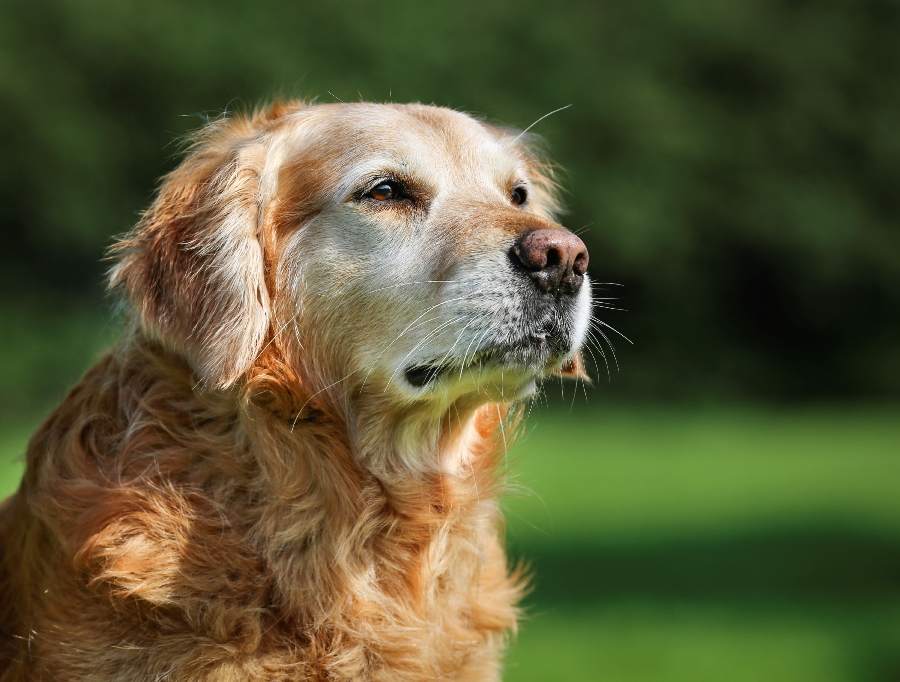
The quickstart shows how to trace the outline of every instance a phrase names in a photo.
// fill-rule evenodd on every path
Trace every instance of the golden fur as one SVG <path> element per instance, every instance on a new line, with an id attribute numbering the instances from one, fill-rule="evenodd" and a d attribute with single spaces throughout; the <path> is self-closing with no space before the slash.
<path id="1" fill-rule="evenodd" d="M 87 373 L 31 439 L 23 484 L 0 512 L 0 680 L 499 680 L 502 650 L 515 625 L 523 578 L 507 567 L 498 505 L 501 420 L 509 420 L 503 388 L 459 382 L 432 400 L 409 395 L 391 384 L 390 370 L 372 371 L 375 356 L 396 334 L 392 316 L 412 299 L 377 300 L 370 291 L 389 286 L 364 275 L 369 287 L 349 288 L 366 259 L 332 258 L 325 245 L 340 225 L 406 225 L 415 219 L 333 201 L 332 190 L 343 182 L 342 170 L 368 145 L 352 132 L 362 124 L 386 138 L 408 132 L 449 140 L 446 177 L 465 178 L 453 164 L 474 164 L 461 140 L 480 134 L 486 146 L 508 134 L 444 109 L 379 105 L 309 106 L 290 101 L 249 116 L 221 119 L 201 132 L 182 164 L 165 179 L 155 201 L 131 233 L 114 246 L 111 283 L 135 313 L 121 342 Z M 552 185 L 543 166 L 518 143 L 503 148 L 531 175 L 535 205 L 526 215 L 485 195 L 448 203 L 430 229 L 439 259 L 417 281 L 436 281 L 477 249 L 491 248 L 529 224 L 552 225 Z M 549 370 L 579 371 L 574 353 Z M 472 215 L 494 226 L 473 236 Z M 418 295 L 430 285 L 410 283 Z"/>

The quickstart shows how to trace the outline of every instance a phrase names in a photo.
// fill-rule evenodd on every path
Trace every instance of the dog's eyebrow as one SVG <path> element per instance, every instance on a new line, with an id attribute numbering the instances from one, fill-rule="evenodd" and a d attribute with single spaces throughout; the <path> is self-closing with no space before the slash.
<path id="1" fill-rule="evenodd" d="M 338 196 L 346 196 L 356 191 L 367 182 L 374 182 L 380 179 L 395 176 L 405 178 L 409 177 L 409 164 L 406 160 L 383 157 L 368 160 L 362 165 L 353 167 L 338 186 Z"/>

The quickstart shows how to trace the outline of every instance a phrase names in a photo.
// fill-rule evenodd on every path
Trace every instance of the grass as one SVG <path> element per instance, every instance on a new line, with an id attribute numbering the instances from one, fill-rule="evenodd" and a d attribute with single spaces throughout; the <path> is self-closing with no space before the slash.
<path id="1" fill-rule="evenodd" d="M 600 406 L 572 411 L 536 409 L 507 461 L 513 488 L 506 501 L 511 553 L 530 562 L 535 587 L 526 604 L 527 615 L 509 654 L 506 679 L 513 682 L 545 680 L 609 680 L 617 682 L 743 681 L 792 682 L 886 682 L 900 678 L 900 423 L 893 408 L 750 409 L 614 408 Z M 22 470 L 16 459 L 33 424 L 0 433 L 0 492 L 11 492 Z"/>
<path id="2" fill-rule="evenodd" d="M 890 409 L 751 410 L 601 409 L 571 413 L 537 413 L 510 457 L 509 467 L 521 492 L 507 501 L 510 543 L 515 555 L 531 560 L 535 588 L 527 603 L 529 614 L 511 651 L 506 680 L 719 681 L 851 682 L 900 680 L 900 421 Z"/>

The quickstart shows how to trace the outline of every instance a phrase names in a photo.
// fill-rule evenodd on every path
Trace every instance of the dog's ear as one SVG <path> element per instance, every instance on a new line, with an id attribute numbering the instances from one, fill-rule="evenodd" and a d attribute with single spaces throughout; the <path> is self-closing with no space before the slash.
<path id="1" fill-rule="evenodd" d="M 114 261 L 109 280 L 110 288 L 122 291 L 135 308 L 141 327 L 169 346 L 185 354 L 200 379 L 207 385 L 223 388 L 233 384 L 250 367 L 260 351 L 269 326 L 269 298 L 264 279 L 264 255 L 258 233 L 261 211 L 259 186 L 264 150 L 246 128 L 224 119 L 206 127 L 180 165 L 165 177 L 154 201 L 131 232 L 112 247 L 110 254 Z"/>

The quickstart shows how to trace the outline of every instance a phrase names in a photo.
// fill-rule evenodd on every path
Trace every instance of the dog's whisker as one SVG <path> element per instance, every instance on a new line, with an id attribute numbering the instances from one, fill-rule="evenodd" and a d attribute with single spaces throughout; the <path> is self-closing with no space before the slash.
<path id="1" fill-rule="evenodd" d="M 585 405 L 589 402 L 589 398 L 587 390 L 587 379 L 578 377 L 581 379 L 581 386 L 585 401 Z"/>
<path id="2" fill-rule="evenodd" d="M 607 346 L 608 346 L 615 365 L 617 371 L 620 371 L 620 369 L 614 345 L 612 343 L 608 335 L 600 328 L 596 328 L 596 330 L 606 342 Z"/>
<path id="3" fill-rule="evenodd" d="M 404 368 L 406 362 L 415 351 L 445 328 L 464 319 L 466 319 L 461 316 L 445 322 L 433 330 L 416 344 L 396 367 L 390 376 L 383 392 L 390 386 L 396 374 Z"/>
<path id="4" fill-rule="evenodd" d="M 574 385 L 572 398 L 570 402 L 569 408 L 570 414 L 574 407 L 574 403 L 577 397 L 578 393 L 578 385 L 580 380 L 581 380 L 579 375 L 576 375 L 574 379 Z"/>
<path id="5" fill-rule="evenodd" d="M 578 228 L 570 230 L 577 236 L 580 236 L 586 233 L 589 228 L 593 225 L 593 223 L 589 223 Z"/>
<path id="6" fill-rule="evenodd" d="M 479 317 L 473 317 L 459 332 L 453 344 L 436 364 L 439 366 L 443 365 L 451 355 L 456 348 L 465 332 L 473 323 L 479 321 Z"/>
<path id="7" fill-rule="evenodd" d="M 454 284 L 459 283 L 459 280 L 419 280 L 407 282 L 397 283 L 374 289 L 366 293 L 374 293 L 406 286 L 421 284 Z"/>
<path id="8" fill-rule="evenodd" d="M 596 323 L 610 330 L 621 337 L 627 342 L 632 345 L 634 345 L 634 342 L 620 331 L 608 323 L 598 318 L 592 318 L 591 322 L 592 324 Z"/>
<path id="9" fill-rule="evenodd" d="M 590 330 L 586 334 L 587 342 L 584 346 L 585 350 L 590 354 L 596 368 L 599 370 L 600 366 L 595 356 L 591 347 L 591 343 L 592 343 L 603 359 L 603 363 L 607 375 L 608 381 L 611 381 L 610 367 L 608 361 L 605 351 L 599 346 L 599 342 Z"/>
<path id="10" fill-rule="evenodd" d="M 379 359 L 402 337 L 420 320 L 430 312 L 440 307 L 456 302 L 475 299 L 479 294 L 475 293 L 443 300 L 429 307 L 398 334 L 384 349 L 378 356 Z"/>
<path id="11" fill-rule="evenodd" d="M 381 368 L 378 362 L 387 350 L 385 348 L 375 359 L 370 362 L 369 367 L 359 387 L 361 393 L 366 387 L 373 373 Z M 440 315 L 427 317 L 427 318 L 416 323 L 414 329 L 409 330 L 404 336 L 406 336 L 418 330 L 442 319 Z"/>
<path id="12" fill-rule="evenodd" d="M 469 362 L 468 358 L 470 349 L 477 339 L 473 352 L 473 360 L 475 354 L 477 354 L 479 346 L 483 340 L 491 330 L 489 328 L 484 330 L 480 336 L 476 335 L 475 334 L 464 352 L 461 365 L 460 364 L 459 379 L 461 380 L 464 372 Z"/>
<path id="13" fill-rule="evenodd" d="M 315 398 L 324 392 L 344 382 L 354 374 L 358 373 L 361 370 L 355 369 L 336 381 L 329 384 L 311 394 L 298 410 L 292 422 L 290 431 L 293 433 L 297 423 L 304 412 L 304 411 Z"/>
<path id="14" fill-rule="evenodd" d="M 393 345 L 408 333 L 415 328 L 429 324 L 434 321 L 440 319 L 440 315 L 422 320 L 421 318 L 425 315 L 443 304 L 459 300 L 470 300 L 476 296 L 474 294 L 453 299 L 449 299 L 430 308 L 412 322 L 384 348 L 379 353 L 373 361 L 370 368 L 365 376 L 360 388 L 364 388 L 368 382 L 369 378 L 378 366 L 378 362 Z"/>
<path id="15" fill-rule="evenodd" d="M 519 133 L 509 144 L 513 145 L 533 128 L 544 120 L 555 114 L 563 111 L 573 106 L 572 104 L 568 104 L 551 111 L 541 116 Z"/>
<path id="16" fill-rule="evenodd" d="M 424 284 L 451 284 L 458 283 L 458 280 L 416 280 L 407 282 L 397 283 L 372 290 L 367 293 L 376 293 L 406 286 L 410 286 Z M 302 308 L 295 313 L 275 331 L 271 338 L 262 348 L 259 353 L 261 355 L 277 338 L 281 333 L 301 315 Z M 296 339 L 300 342 L 299 333 Z M 319 294 L 326 293 L 323 289 Z"/>
<path id="17" fill-rule="evenodd" d="M 299 316 L 301 311 L 298 310 L 295 314 L 291 316 L 289 320 L 279 327 L 269 340 L 263 345 L 258 354 L 258 355 L 262 355 L 288 326 L 295 322 L 296 318 Z"/>

